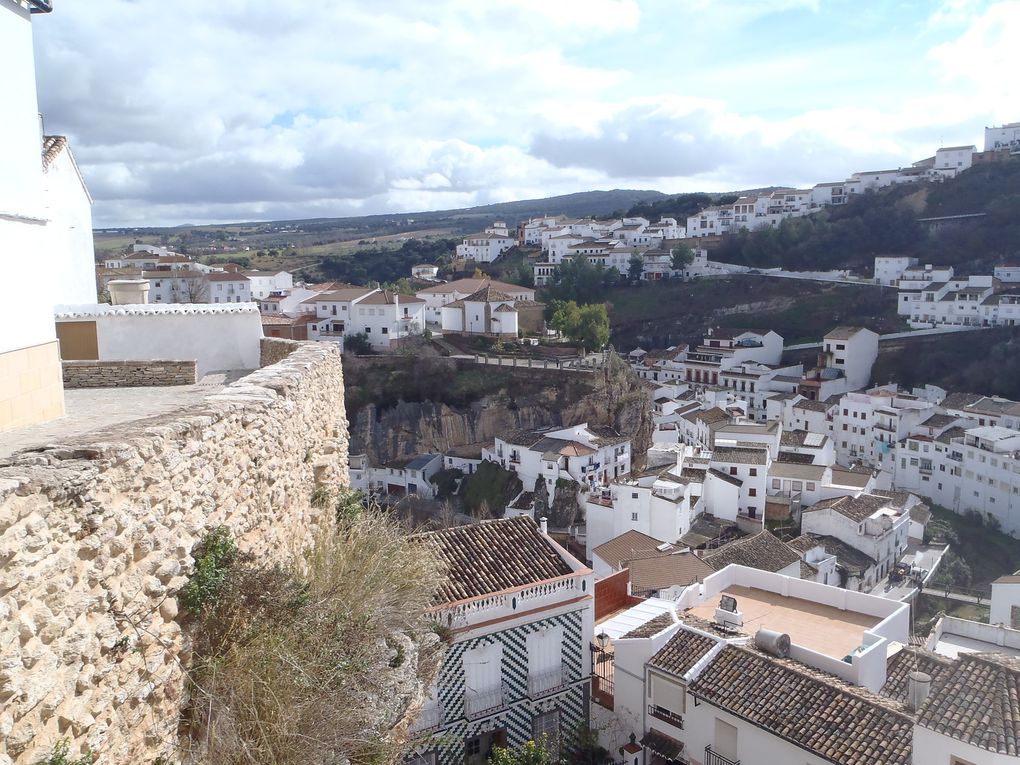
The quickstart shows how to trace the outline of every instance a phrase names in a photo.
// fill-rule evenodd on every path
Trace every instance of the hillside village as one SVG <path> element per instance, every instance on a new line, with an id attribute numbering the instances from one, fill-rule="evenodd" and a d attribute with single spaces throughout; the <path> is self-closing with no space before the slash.
<path id="1" fill-rule="evenodd" d="M 1020 313 L 1020 264 L 1003 262 L 989 274 L 969 274 L 909 255 L 879 255 L 870 278 L 832 269 L 763 272 L 712 258 L 714 245 L 737 230 L 774 227 L 898 184 L 949 183 L 983 164 L 1020 162 L 1020 122 L 985 129 L 985 147 L 948 146 L 904 169 L 855 173 L 846 181 L 739 197 L 686 218 L 532 216 L 514 229 L 498 220 L 464 239 L 443 263 L 414 263 L 398 284 L 352 284 L 202 259 L 141 241 L 98 259 L 91 232 L 91 198 L 65 136 L 40 135 L 35 77 L 6 82 L 0 185 L 0 248 L 35 255 L 3 261 L 12 286 L 46 272 L 48 289 L 11 291 L 0 362 L 0 764 L 174 763 L 279 761 L 252 745 L 305 753 L 300 761 L 470 765 L 541 749 L 529 765 L 767 765 L 787 762 L 846 765 L 999 765 L 1020 759 L 1020 403 L 987 393 L 883 382 L 874 372 L 882 343 L 1015 326 Z M 668 347 L 611 348 L 607 310 L 594 295 L 608 283 L 638 292 L 662 281 L 702 285 L 735 275 L 855 285 L 895 292 L 902 333 L 836 322 L 813 328 L 818 342 L 789 344 L 777 331 L 705 324 L 699 337 Z M 517 423 L 479 440 L 480 426 L 434 450 L 414 450 L 408 433 L 382 433 L 395 456 L 354 448 L 352 392 L 377 410 L 417 406 L 443 424 L 448 402 L 399 387 L 407 368 L 469 401 Z M 51 4 L 21 0 L 0 7 L 0 59 L 9 71 L 32 72 L 32 26 Z M 565 418 L 567 380 L 577 382 L 591 418 Z M 535 380 L 560 421 L 523 412 Z M 231 670 L 248 679 L 235 695 L 217 695 Z M 394 402 L 360 379 L 390 379 Z M 483 395 L 496 374 L 510 390 L 501 397 Z"/>

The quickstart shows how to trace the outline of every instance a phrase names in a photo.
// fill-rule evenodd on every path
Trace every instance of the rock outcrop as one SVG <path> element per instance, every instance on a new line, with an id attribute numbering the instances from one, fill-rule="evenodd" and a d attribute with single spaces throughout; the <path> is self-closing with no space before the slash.
<path id="1" fill-rule="evenodd" d="M 620 358 L 612 356 L 603 368 L 594 372 L 582 372 L 482 366 L 472 362 L 448 363 L 430 370 L 421 370 L 405 390 L 388 390 L 389 403 L 368 403 L 348 410 L 351 432 L 351 453 L 368 455 L 375 465 L 395 458 L 477 444 L 492 444 L 494 437 L 519 428 L 530 429 L 554 426 L 566 426 L 586 421 L 593 426 L 610 426 L 633 438 L 635 459 L 640 463 L 651 442 L 652 424 L 648 390 Z M 441 375 L 451 383 L 456 375 L 467 373 L 481 378 L 472 401 L 445 391 L 442 385 L 429 385 L 421 375 Z M 371 381 L 357 374 L 348 377 L 351 385 L 372 385 Z M 394 358 L 391 363 L 397 368 L 405 362 Z M 428 398 L 413 400 L 424 389 Z"/>

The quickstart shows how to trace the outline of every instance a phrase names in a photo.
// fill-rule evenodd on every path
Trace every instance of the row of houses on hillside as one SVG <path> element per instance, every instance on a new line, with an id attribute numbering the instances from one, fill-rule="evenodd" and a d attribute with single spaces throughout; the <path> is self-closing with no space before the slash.
<path id="1" fill-rule="evenodd" d="M 905 318 L 912 328 L 1016 326 L 1020 321 L 1020 265 L 1006 264 L 995 267 L 992 275 L 971 275 L 965 278 L 956 278 L 953 267 L 919 266 L 916 258 L 898 257 L 884 257 L 875 260 L 875 278 L 877 282 L 898 287 L 897 313 Z"/>

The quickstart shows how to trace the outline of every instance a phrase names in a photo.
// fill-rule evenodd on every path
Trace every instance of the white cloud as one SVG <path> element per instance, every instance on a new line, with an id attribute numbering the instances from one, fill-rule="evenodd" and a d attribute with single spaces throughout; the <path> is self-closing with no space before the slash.
<path id="1" fill-rule="evenodd" d="M 996 118 L 1017 104 L 1017 2 L 999 3 L 978 12 L 956 1 L 928 26 L 942 30 L 922 86 L 893 96 L 894 108 L 884 108 L 861 87 L 832 108 L 811 108 L 810 94 L 827 88 L 827 76 L 810 50 L 776 50 L 752 59 L 692 60 L 684 71 L 664 73 L 659 62 L 641 57 L 645 40 L 672 34 L 642 22 L 654 10 L 699 36 L 726 35 L 773 14 L 820 16 L 827 10 L 815 0 L 778 0 L 770 5 L 746 0 L 511 0 L 368 3 L 340 0 L 313 6 L 240 0 L 155 2 L 91 0 L 65 4 L 34 21 L 40 96 L 48 131 L 68 133 L 94 196 L 96 225 L 339 215 L 459 206 L 603 187 L 658 187 L 668 192 L 828 180 L 876 164 L 904 164 L 931 152 L 933 141 L 948 130 L 954 142 L 976 120 Z M 735 99 L 765 87 L 794 104 L 755 110 Z M 832 60 L 846 61 L 856 41 L 850 38 L 830 47 Z M 855 70 L 849 62 L 832 73 L 840 88 Z M 955 39 L 944 42 L 947 28 L 963 28 Z"/>

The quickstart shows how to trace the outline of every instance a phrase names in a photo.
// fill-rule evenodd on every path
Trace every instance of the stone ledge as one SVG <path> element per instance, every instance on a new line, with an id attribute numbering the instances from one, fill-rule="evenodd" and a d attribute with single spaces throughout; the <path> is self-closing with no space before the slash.
<path id="1" fill-rule="evenodd" d="M 70 360 L 62 362 L 62 374 L 65 388 L 125 387 L 193 385 L 197 382 L 197 362 L 193 360 L 148 360 L 142 361 L 120 360 Z"/>

